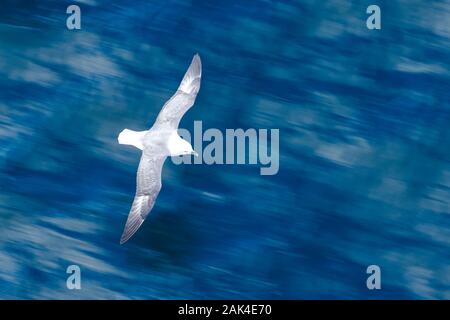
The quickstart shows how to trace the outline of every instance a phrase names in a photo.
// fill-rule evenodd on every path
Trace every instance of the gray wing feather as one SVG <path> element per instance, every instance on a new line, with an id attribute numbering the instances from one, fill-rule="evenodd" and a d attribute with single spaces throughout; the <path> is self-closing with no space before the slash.
<path id="1" fill-rule="evenodd" d="M 129 240 L 142 224 L 153 207 L 157 197 L 161 188 L 161 177 L 162 169 L 166 156 L 149 156 L 144 153 L 141 158 L 137 174 L 137 183 L 136 194 L 122 235 L 119 243 L 122 244 Z"/>
<path id="2" fill-rule="evenodd" d="M 183 116 L 193 105 L 200 88 L 202 68 L 200 58 L 197 53 L 193 58 L 191 63 L 180 84 L 176 92 L 165 104 L 159 114 L 155 122 L 154 127 L 168 126 L 173 129 L 177 129 L 180 121 Z"/>

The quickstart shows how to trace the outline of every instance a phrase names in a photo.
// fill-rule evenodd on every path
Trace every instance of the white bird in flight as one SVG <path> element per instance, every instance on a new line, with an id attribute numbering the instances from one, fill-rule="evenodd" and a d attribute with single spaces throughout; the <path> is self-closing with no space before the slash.
<path id="1" fill-rule="evenodd" d="M 119 243 L 122 244 L 129 240 L 142 224 L 153 207 L 162 185 L 161 182 L 161 175 L 163 164 L 168 156 L 175 156 L 192 154 L 197 155 L 190 143 L 178 136 L 177 129 L 180 121 L 183 116 L 193 105 L 200 88 L 201 76 L 201 60 L 197 53 L 193 59 L 176 92 L 165 104 L 159 114 L 154 124 L 149 130 L 137 132 L 129 129 L 125 129 L 119 134 L 118 139 L 119 144 L 123 144 L 132 145 L 142 150 L 142 154 L 137 173 L 136 194 L 130 210 L 124 230 Z"/>

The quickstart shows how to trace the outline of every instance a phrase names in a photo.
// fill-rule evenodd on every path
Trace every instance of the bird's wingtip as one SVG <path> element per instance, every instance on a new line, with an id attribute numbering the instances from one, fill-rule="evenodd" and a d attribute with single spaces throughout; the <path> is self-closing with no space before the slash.
<path id="1" fill-rule="evenodd" d="M 121 236 L 120 241 L 120 245 L 122 245 L 127 242 L 130 238 L 131 236 L 124 231 Z"/>
<path id="2" fill-rule="evenodd" d="M 192 66 L 193 64 L 196 68 L 195 69 L 201 76 L 202 63 L 201 59 L 198 53 L 196 53 L 193 58 L 192 62 Z"/>

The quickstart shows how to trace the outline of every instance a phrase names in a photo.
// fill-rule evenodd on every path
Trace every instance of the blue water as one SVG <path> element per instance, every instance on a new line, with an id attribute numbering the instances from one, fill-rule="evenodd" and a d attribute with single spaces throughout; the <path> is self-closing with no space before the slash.
<path id="1" fill-rule="evenodd" d="M 324 298 L 368 299 L 377 298 L 450 299 L 450 85 L 450 3 L 446 1 L 249 1 L 101 1 L 31 1 L 3 0 L 0 19 L 0 299 L 172 299 L 235 298 L 295 299 Z M 163 172 L 163 187 L 153 211 L 136 235 L 123 247 L 118 243 L 135 191 L 135 174 L 139 159 L 139 150 L 116 143 L 121 129 L 146 130 L 153 122 L 162 105 L 174 91 L 195 52 L 202 56 L 204 80 L 195 105 L 181 121 L 181 127 L 192 131 L 195 119 L 203 121 L 203 128 L 280 128 L 280 167 L 277 176 L 260 176 L 258 165 L 176 165 L 167 160 Z M 82 29 L 70 31 L 66 29 L 66 7 L 74 2 L 82 8 Z M 381 6 L 382 30 L 366 29 L 366 7 L 372 3 Z M 66 289 L 66 267 L 75 264 L 81 266 L 81 290 Z M 366 267 L 375 264 L 381 268 L 381 290 L 366 289 Z"/>

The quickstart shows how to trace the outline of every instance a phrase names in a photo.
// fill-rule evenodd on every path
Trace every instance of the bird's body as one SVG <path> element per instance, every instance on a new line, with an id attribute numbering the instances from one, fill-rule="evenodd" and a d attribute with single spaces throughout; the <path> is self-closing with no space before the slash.
<path id="1" fill-rule="evenodd" d="M 121 244 L 127 241 L 138 229 L 152 209 L 161 188 L 161 173 L 164 162 L 168 156 L 174 156 L 190 154 L 196 154 L 191 145 L 180 137 L 177 132 L 178 126 L 181 119 L 185 112 L 194 104 L 196 96 L 200 88 L 201 70 L 201 61 L 199 56 L 195 55 L 177 91 L 165 105 L 160 112 L 153 126 L 148 130 L 139 132 L 127 129 L 125 129 L 118 135 L 118 143 L 132 145 L 143 151 L 142 154 L 137 174 L 137 181 L 136 194 L 120 242 Z"/>

